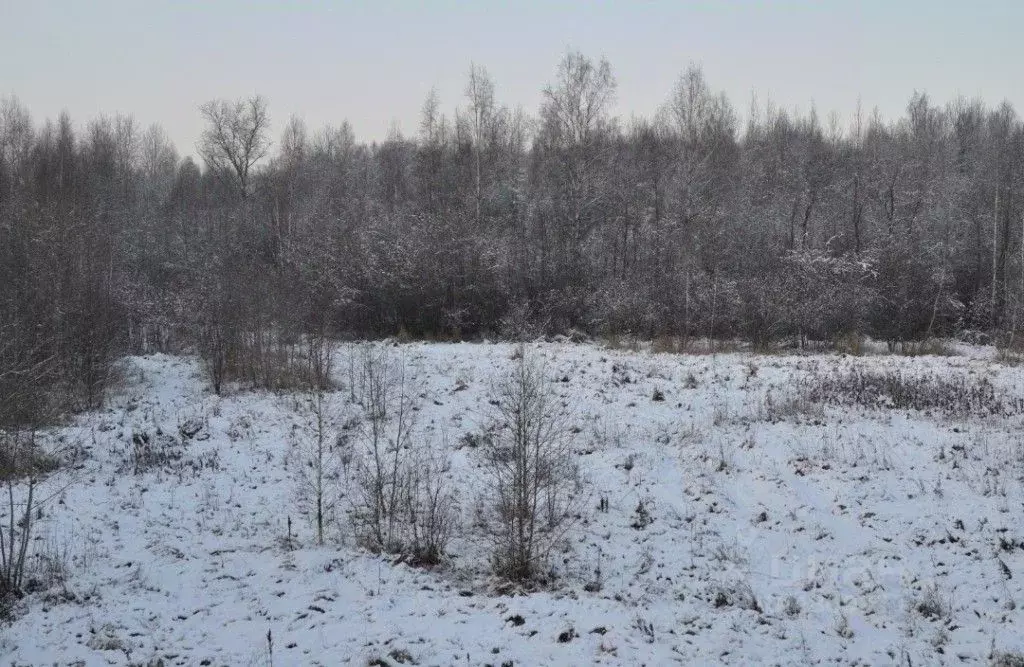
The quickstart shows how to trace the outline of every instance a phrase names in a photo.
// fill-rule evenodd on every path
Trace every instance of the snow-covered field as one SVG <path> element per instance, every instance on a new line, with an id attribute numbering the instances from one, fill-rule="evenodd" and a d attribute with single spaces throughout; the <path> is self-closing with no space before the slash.
<path id="1" fill-rule="evenodd" d="M 36 550 L 67 561 L 65 582 L 21 600 L 15 621 L 0 634 L 0 663 L 20 664 L 313 665 L 355 664 L 488 665 L 689 664 L 989 664 L 995 654 L 1024 651 L 1024 416 L 952 416 L 876 407 L 824 407 L 796 400 L 806 379 L 853 367 L 990 380 L 1000 395 L 1024 396 L 1022 370 L 995 363 L 991 350 L 965 348 L 955 357 L 681 356 L 606 350 L 592 345 L 537 344 L 528 347 L 543 359 L 569 416 L 586 492 L 584 510 L 554 562 L 558 583 L 548 591 L 509 594 L 487 573 L 486 548 L 470 526 L 481 480 L 479 450 L 464 446 L 463 435 L 480 431 L 491 417 L 492 380 L 510 368 L 513 346 L 498 344 L 408 344 L 398 348 L 420 397 L 416 422 L 421 437 L 448 448 L 465 525 L 438 570 L 419 569 L 359 550 L 342 518 L 330 526 L 328 545 L 316 547 L 311 520 L 300 513 L 295 443 L 304 430 L 292 396 L 259 391 L 212 396 L 195 359 L 156 355 L 127 359 L 124 383 L 103 412 L 86 414 L 50 436 L 85 448 L 79 464 L 48 479 Z M 133 437 L 144 434 L 182 456 L 137 475 L 130 464 Z M 286 543 L 289 516 L 297 544 Z M 597 511 L 602 496 L 609 499 L 609 511 Z"/>

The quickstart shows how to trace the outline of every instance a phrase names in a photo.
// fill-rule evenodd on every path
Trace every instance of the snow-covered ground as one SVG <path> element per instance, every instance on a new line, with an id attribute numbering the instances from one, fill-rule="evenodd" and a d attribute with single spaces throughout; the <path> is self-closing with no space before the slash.
<path id="1" fill-rule="evenodd" d="M 463 435 L 480 431 L 490 420 L 492 380 L 510 368 L 513 346 L 499 344 L 409 344 L 397 348 L 420 395 L 417 425 L 421 436 L 449 449 L 465 525 L 444 566 L 431 572 L 360 551 L 342 519 L 330 527 L 328 545 L 316 547 L 311 521 L 300 513 L 295 443 L 303 428 L 294 397 L 257 391 L 212 396 L 195 359 L 156 355 L 127 359 L 124 384 L 105 411 L 81 416 L 51 436 L 86 448 L 79 464 L 51 477 L 35 548 L 66 560 L 66 581 L 19 602 L 16 620 L 0 634 L 0 662 L 7 664 L 85 664 L 248 665 L 419 664 L 425 665 L 752 664 L 988 664 L 995 652 L 1024 652 L 1024 448 L 1021 416 L 956 417 L 880 408 L 817 406 L 794 400 L 806 379 L 851 367 L 987 379 L 1005 396 L 1024 396 L 1022 370 L 995 363 L 992 351 L 968 347 L 955 357 L 689 356 L 612 351 L 589 345 L 535 344 L 528 348 L 543 359 L 573 426 L 575 450 L 586 485 L 585 509 L 554 563 L 559 581 L 552 590 L 504 595 L 486 569 L 486 548 L 474 534 L 472 512 L 481 480 L 479 450 L 463 446 Z M 135 475 L 128 452 L 142 433 L 181 457 Z M 181 425 L 202 426 L 190 439 L 180 436 Z M 291 549 L 286 541 L 289 517 L 297 540 Z M 609 499 L 609 512 L 596 509 L 602 496 Z M 601 589 L 592 585 L 600 565 Z"/>

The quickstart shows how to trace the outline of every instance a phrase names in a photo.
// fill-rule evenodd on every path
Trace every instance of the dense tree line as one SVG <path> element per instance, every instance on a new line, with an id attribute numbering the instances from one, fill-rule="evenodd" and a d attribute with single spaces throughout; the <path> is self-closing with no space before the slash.
<path id="1" fill-rule="evenodd" d="M 415 138 L 394 130 L 383 143 L 358 143 L 348 123 L 312 131 L 293 116 L 273 142 L 266 100 L 212 101 L 198 109 L 208 125 L 196 149 L 202 163 L 180 156 L 158 125 L 142 130 L 130 116 L 100 117 L 78 132 L 66 114 L 37 126 L 17 99 L 6 98 L 0 110 L 0 382 L 7 403 L 27 406 L 31 386 L 60 386 L 65 400 L 88 407 L 101 397 L 110 359 L 119 352 L 192 346 L 202 352 L 217 388 L 228 377 L 271 386 L 285 381 L 279 370 L 302 358 L 303 333 L 445 337 L 584 331 L 593 334 L 742 338 L 763 346 L 864 334 L 894 342 L 970 331 L 1014 332 L 1024 304 L 1024 211 L 1021 197 L 1024 127 L 1012 107 L 959 98 L 942 106 L 915 92 L 902 119 L 889 120 L 857 110 L 850 121 L 753 104 L 742 127 L 730 101 L 710 87 L 698 67 L 684 71 L 655 118 L 614 118 L 616 83 L 610 65 L 572 52 L 560 62 L 536 115 L 502 106 L 488 72 L 474 64 L 468 73 L 464 104 L 446 117 L 434 93 L 426 99 Z M 38 416 L 11 408 L 3 412 L 29 423 Z"/>

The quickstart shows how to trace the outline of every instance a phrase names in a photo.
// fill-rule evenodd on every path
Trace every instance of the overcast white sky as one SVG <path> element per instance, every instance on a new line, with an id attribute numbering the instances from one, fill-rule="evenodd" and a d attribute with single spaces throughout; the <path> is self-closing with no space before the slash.
<path id="1" fill-rule="evenodd" d="M 995 104 L 1005 99 L 1024 104 L 1024 39 L 1024 2 L 1008 0 L 943 1 L 896 0 L 753 2 L 620 1 L 392 1 L 286 2 L 110 0 L 0 0 L 0 94 L 16 94 L 38 121 L 67 109 L 79 125 L 102 112 L 130 112 L 143 124 L 160 121 L 183 154 L 191 153 L 202 125 L 196 108 L 207 99 L 260 93 L 268 97 L 276 137 L 290 114 L 302 116 L 312 128 L 348 119 L 361 140 L 383 139 L 394 120 L 407 134 L 416 132 L 420 107 L 431 86 L 437 87 L 447 114 L 463 102 L 465 75 L 472 61 L 486 66 L 496 83 L 498 102 L 536 112 L 542 87 L 551 80 L 560 57 L 570 48 L 609 59 L 619 84 L 617 114 L 649 115 L 665 100 L 676 76 L 692 61 L 702 65 L 712 87 L 726 91 L 739 112 L 748 109 L 752 93 L 788 108 L 809 109 L 813 102 L 823 117 L 833 110 L 848 118 L 860 97 L 866 110 L 876 107 L 888 118 L 902 114 L 910 94 L 918 88 L 942 103 L 959 93 Z"/>

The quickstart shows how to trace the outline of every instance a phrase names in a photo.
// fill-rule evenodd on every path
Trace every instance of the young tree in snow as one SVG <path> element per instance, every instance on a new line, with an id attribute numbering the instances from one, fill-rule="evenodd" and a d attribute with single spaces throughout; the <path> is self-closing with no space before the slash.
<path id="1" fill-rule="evenodd" d="M 484 452 L 488 504 L 491 511 L 491 537 L 494 549 L 493 563 L 496 573 L 514 580 L 525 580 L 539 575 L 551 551 L 569 527 L 580 492 L 577 469 L 569 432 L 551 382 L 545 375 L 545 367 L 521 345 L 511 373 L 497 382 L 495 398 L 496 436 Z"/>
<path id="2" fill-rule="evenodd" d="M 295 446 L 300 458 L 300 496 L 313 515 L 317 544 L 324 545 L 325 525 L 332 519 L 342 492 L 340 488 L 341 475 L 348 452 L 336 438 L 339 406 L 330 390 L 333 384 L 334 360 L 333 342 L 320 335 L 310 335 L 307 342 L 306 350 L 312 383 L 310 391 L 301 398 L 300 412 L 306 419 Z"/>
<path id="3" fill-rule="evenodd" d="M 417 564 L 434 564 L 439 561 L 456 527 L 457 517 L 455 499 L 444 476 L 448 467 L 445 458 L 417 440 L 414 431 L 415 403 L 404 360 L 394 359 L 385 347 L 365 345 L 358 356 L 359 393 L 365 412 L 363 447 L 358 453 L 358 488 L 352 513 L 358 539 L 372 550 L 399 554 Z"/>

